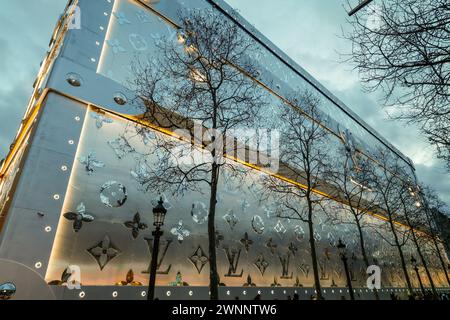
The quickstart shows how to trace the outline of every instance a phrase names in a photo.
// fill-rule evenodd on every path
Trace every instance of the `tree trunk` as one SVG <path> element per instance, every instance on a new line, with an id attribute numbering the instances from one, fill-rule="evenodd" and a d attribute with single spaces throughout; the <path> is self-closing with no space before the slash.
<path id="1" fill-rule="evenodd" d="M 408 288 L 410 294 L 412 295 L 413 291 L 409 275 L 407 269 L 405 260 L 403 252 L 400 244 L 398 238 L 397 234 L 395 230 L 395 226 L 394 225 L 391 217 L 389 217 L 389 222 L 391 229 L 392 233 L 393 233 L 396 246 L 398 250 L 401 261 L 401 265 L 404 273 L 405 278 Z"/>
<path id="2" fill-rule="evenodd" d="M 208 235 L 209 253 L 210 275 L 210 300 L 218 300 L 219 298 L 218 288 L 219 284 L 219 279 L 217 269 L 216 244 L 216 240 L 215 219 L 217 191 L 219 168 L 218 170 L 218 166 L 215 162 L 212 164 L 211 183 L 210 204 L 209 208 L 208 219 Z"/>
<path id="3" fill-rule="evenodd" d="M 417 252 L 426 272 L 428 278 L 432 289 L 433 295 L 437 298 L 438 296 L 432 277 L 429 271 L 428 266 L 425 259 L 423 255 L 416 236 L 415 231 L 410 221 L 408 212 L 407 212 L 405 208 L 404 207 L 404 212 L 407 223 L 411 230 L 413 241 L 416 247 Z"/>
<path id="4" fill-rule="evenodd" d="M 365 263 L 367 269 L 370 265 L 365 248 L 365 242 L 363 234 L 361 225 L 357 215 L 354 215 L 359 234 L 360 243 L 361 253 L 363 257 Z M 379 296 L 376 288 L 374 288 L 373 291 L 374 295 L 376 300 L 379 300 Z"/>
<path id="5" fill-rule="evenodd" d="M 309 234 L 309 238 L 311 253 L 311 257 L 313 270 L 314 280 L 314 285 L 315 289 L 317 292 L 317 297 L 319 300 L 323 300 L 321 289 L 319 273 L 318 266 L 316 250 L 314 235 L 314 230 L 312 218 L 312 207 L 310 202 L 308 199 L 308 208 L 309 212 L 308 216 L 309 216 L 308 222 Z"/>
<path id="6" fill-rule="evenodd" d="M 450 280 L 447 269 L 447 265 L 444 260 L 442 256 L 433 230 L 434 230 L 433 226 L 431 222 L 432 218 L 429 213 L 428 210 L 428 205 L 425 199 L 426 198 L 423 198 L 425 203 L 425 212 L 427 219 L 428 227 L 429 227 L 432 234 L 433 243 L 435 247 L 437 254 L 438 257 L 447 280 L 448 285 L 450 286 Z"/>
<path id="7" fill-rule="evenodd" d="M 425 259 L 423 255 L 417 240 L 414 230 L 412 230 L 413 240 L 417 250 L 417 252 L 423 265 L 430 283 L 432 290 L 433 294 L 437 299 L 439 296 L 436 290 L 432 277 Z"/>
<path id="8" fill-rule="evenodd" d="M 435 246 L 436 251 L 445 275 L 446 277 L 446 279 L 450 287 L 450 281 L 447 269 L 447 266 L 440 252 L 439 246 L 435 237 L 433 235 L 433 242 Z"/>

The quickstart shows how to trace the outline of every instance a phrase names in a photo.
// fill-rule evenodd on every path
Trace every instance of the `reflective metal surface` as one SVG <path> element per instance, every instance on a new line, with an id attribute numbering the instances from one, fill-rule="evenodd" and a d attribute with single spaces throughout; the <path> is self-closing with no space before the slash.
<path id="1" fill-rule="evenodd" d="M 3 283 L 5 284 L 0 284 L 0 300 L 8 300 L 12 298 L 16 292 L 16 286 L 12 283 Z"/>
<path id="2" fill-rule="evenodd" d="M 144 299 L 153 240 L 151 234 L 153 201 L 160 196 L 147 191 L 148 166 L 157 165 L 159 158 L 153 141 L 162 134 L 149 129 L 137 135 L 135 122 L 110 114 L 107 110 L 124 115 L 140 115 L 144 109 L 135 102 L 126 82 L 130 77 L 130 60 L 135 56 L 152 59 L 156 41 L 163 35 L 175 39 L 177 35 L 171 23 L 176 22 L 177 10 L 188 7 L 209 8 L 215 3 L 261 41 L 262 54 L 255 58 L 261 65 L 261 80 L 272 84 L 271 89 L 279 95 L 287 95 L 298 88 L 313 87 L 329 98 L 322 111 L 328 116 L 328 124 L 339 136 L 349 130 L 355 139 L 350 142 L 370 152 L 370 147 L 381 143 L 371 129 L 360 121 L 367 130 L 352 120 L 356 116 L 304 71 L 220 0 L 158 1 L 104 0 L 79 0 L 82 13 L 82 28 L 78 30 L 57 29 L 62 46 L 55 46 L 55 39 L 45 65 L 52 66 L 50 72 L 42 71 L 28 113 L 36 116 L 14 153 L 15 157 L 0 181 L 0 276 L 6 295 L 12 292 L 12 284 L 17 287 L 14 299 Z M 252 299 L 260 290 L 263 299 L 283 299 L 296 293 L 306 300 L 314 293 L 307 227 L 297 220 L 277 218 L 277 205 L 274 199 L 261 201 L 259 194 L 261 173 L 251 172 L 241 181 L 226 172 L 220 180 L 216 240 L 220 280 L 227 287 L 220 287 L 221 299 Z M 173 196 L 169 190 L 163 196 L 168 213 L 161 242 L 156 294 L 161 299 L 208 299 L 209 267 L 206 217 L 209 200 L 204 192 L 191 192 L 181 196 Z M 352 280 L 360 298 L 371 299 L 374 294 L 363 288 L 367 277 L 358 246 L 357 232 L 352 225 L 331 223 L 324 214 L 318 212 L 314 222 L 321 281 L 326 299 L 337 299 L 346 294 L 342 265 L 334 246 L 341 236 L 347 243 Z M 388 299 L 391 292 L 405 294 L 405 285 L 397 251 L 370 229 L 364 232 L 370 261 L 382 267 L 382 297 Z M 445 279 L 431 247 L 424 243 L 423 249 L 436 285 L 446 286 Z M 71 290 L 65 286 L 68 266 L 80 266 L 81 286 L 80 290 Z M 362 223 L 378 225 L 383 236 L 391 241 L 383 221 L 367 216 Z M 277 118 L 279 98 L 271 94 L 272 103 L 266 114 L 267 118 Z M 335 210 L 345 220 L 350 218 L 341 206 L 330 203 L 328 209 Z M 404 245 L 405 255 L 411 255 L 414 250 L 410 241 Z M 344 146 L 337 136 L 332 142 L 334 150 Z M 418 286 L 412 273 L 413 286 Z"/>

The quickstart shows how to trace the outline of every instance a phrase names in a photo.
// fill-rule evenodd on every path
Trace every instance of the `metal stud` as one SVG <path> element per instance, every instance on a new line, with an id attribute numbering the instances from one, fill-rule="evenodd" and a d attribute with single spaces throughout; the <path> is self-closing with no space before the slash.
<path id="1" fill-rule="evenodd" d="M 80 87 L 83 83 L 83 81 L 80 75 L 76 73 L 68 73 L 66 77 L 66 81 L 71 85 L 75 87 Z"/>
<path id="2" fill-rule="evenodd" d="M 127 102 L 127 97 L 123 94 L 119 92 L 115 93 L 113 98 L 116 103 L 120 105 L 125 105 Z"/>

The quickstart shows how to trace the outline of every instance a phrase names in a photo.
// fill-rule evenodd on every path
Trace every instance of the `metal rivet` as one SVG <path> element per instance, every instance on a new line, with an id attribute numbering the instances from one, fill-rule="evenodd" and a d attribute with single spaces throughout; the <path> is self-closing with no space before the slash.
<path id="1" fill-rule="evenodd" d="M 145 297 L 147 293 L 144 291 L 142 291 L 141 294 L 142 297 Z"/>
<path id="2" fill-rule="evenodd" d="M 59 200 L 60 199 L 60 195 L 58 194 L 56 194 L 53 196 L 54 200 Z"/>
<path id="3" fill-rule="evenodd" d="M 38 269 L 40 269 L 42 267 L 42 263 L 40 262 L 36 262 L 35 264 L 35 268 Z"/>
<path id="4" fill-rule="evenodd" d="M 77 116 L 73 119 L 75 119 L 75 121 L 79 122 L 81 119 L 79 116 Z"/>
<path id="5" fill-rule="evenodd" d="M 73 140 L 69 140 L 68 143 L 69 145 L 73 145 L 74 143 L 74 141 Z"/>
<path id="6" fill-rule="evenodd" d="M 115 290 L 112 294 L 112 295 L 115 299 L 118 295 L 118 292 L 116 291 Z"/>
<path id="7" fill-rule="evenodd" d="M 50 226 L 46 226 L 48 227 L 45 227 L 45 231 L 48 233 L 52 231 L 52 228 Z"/>
<path id="8" fill-rule="evenodd" d="M 127 102 L 127 97 L 123 94 L 119 92 L 115 93 L 113 98 L 116 103 L 120 105 L 125 105 Z"/>
<path id="9" fill-rule="evenodd" d="M 68 170 L 67 166 L 63 165 L 61 168 L 61 170 L 65 172 L 66 171 Z"/>
<path id="10" fill-rule="evenodd" d="M 83 84 L 83 80 L 82 80 L 81 76 L 76 73 L 68 73 L 66 76 L 66 81 L 71 85 L 75 87 L 79 87 Z"/>
<path id="11" fill-rule="evenodd" d="M 189 291 L 189 296 L 193 296 L 193 291 Z"/>
<path id="12" fill-rule="evenodd" d="M 86 297 L 85 296 L 85 292 L 83 291 L 82 291 L 79 293 L 79 297 L 82 298 Z"/>
<path id="13" fill-rule="evenodd" d="M 171 291 L 167 291 L 166 294 L 167 296 L 171 296 Z"/>

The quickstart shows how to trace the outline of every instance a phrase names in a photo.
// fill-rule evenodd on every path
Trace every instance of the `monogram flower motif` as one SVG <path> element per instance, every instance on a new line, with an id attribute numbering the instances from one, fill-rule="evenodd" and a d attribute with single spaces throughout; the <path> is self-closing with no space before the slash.
<path id="1" fill-rule="evenodd" d="M 109 124 L 113 123 L 113 120 L 104 116 L 104 115 L 97 113 L 91 113 L 91 117 L 96 120 L 96 126 L 99 130 L 100 129 L 103 127 L 103 124 Z"/>
<path id="2" fill-rule="evenodd" d="M 255 261 L 254 264 L 257 267 L 260 272 L 263 277 L 265 272 L 265 271 L 269 265 L 269 263 L 265 260 L 264 255 L 261 254 Z"/>
<path id="3" fill-rule="evenodd" d="M 142 283 L 137 281 L 134 281 L 134 273 L 132 269 L 130 269 L 127 273 L 126 278 L 124 281 L 120 281 L 116 283 L 116 285 L 121 286 L 129 286 L 127 285 L 134 286 L 142 286 Z"/>
<path id="4" fill-rule="evenodd" d="M 233 210 L 229 210 L 227 214 L 223 216 L 223 218 L 228 224 L 232 230 L 233 230 L 236 225 L 237 224 L 239 220 L 236 215 L 235 215 Z"/>
<path id="5" fill-rule="evenodd" d="M 189 257 L 189 259 L 193 264 L 198 272 L 200 274 L 204 266 L 208 263 L 209 259 L 206 255 L 204 251 L 200 245 L 195 252 Z"/>
<path id="6" fill-rule="evenodd" d="M 94 257 L 94 258 L 98 264 L 102 271 L 106 265 L 114 258 L 122 252 L 112 243 L 112 242 L 109 236 L 105 235 L 103 239 L 94 246 L 86 250 Z"/>
<path id="7" fill-rule="evenodd" d="M 107 45 L 111 48 L 114 54 L 121 53 L 125 53 L 126 51 L 126 49 L 121 46 L 120 40 L 116 39 L 106 40 Z"/>
<path id="8" fill-rule="evenodd" d="M 246 231 L 244 237 L 244 239 L 243 237 L 240 241 L 242 245 L 243 245 L 247 252 L 249 251 L 250 247 L 253 243 L 253 240 L 249 239 L 248 233 Z"/>
<path id="9" fill-rule="evenodd" d="M 139 232 L 140 230 L 144 230 L 148 228 L 148 225 L 144 223 L 141 222 L 141 220 L 139 212 L 137 212 L 134 216 L 132 221 L 128 221 L 123 224 L 128 228 L 132 230 L 132 235 L 135 240 L 139 235 Z"/>
<path id="10" fill-rule="evenodd" d="M 114 12 L 113 14 L 117 20 L 120 25 L 122 25 L 131 24 L 131 23 L 126 17 L 125 13 L 121 12 Z"/>
<path id="11" fill-rule="evenodd" d="M 87 156 L 82 156 L 78 157 L 78 161 L 85 166 L 86 171 L 90 174 L 94 172 L 95 168 L 104 168 L 105 164 L 97 159 L 95 153 L 93 152 L 89 152 Z"/>
<path id="12" fill-rule="evenodd" d="M 82 228 L 83 222 L 90 222 L 94 221 L 94 217 L 91 215 L 86 213 L 86 209 L 84 203 L 80 203 L 77 207 L 76 212 L 68 212 L 63 214 L 64 217 L 69 220 L 73 221 L 73 229 L 75 232 L 79 232 Z"/>
<path id="13" fill-rule="evenodd" d="M 187 237 L 190 235 L 190 231 L 185 228 L 182 220 L 180 220 L 177 226 L 173 227 L 171 230 L 171 234 L 175 235 L 180 243 Z"/>

